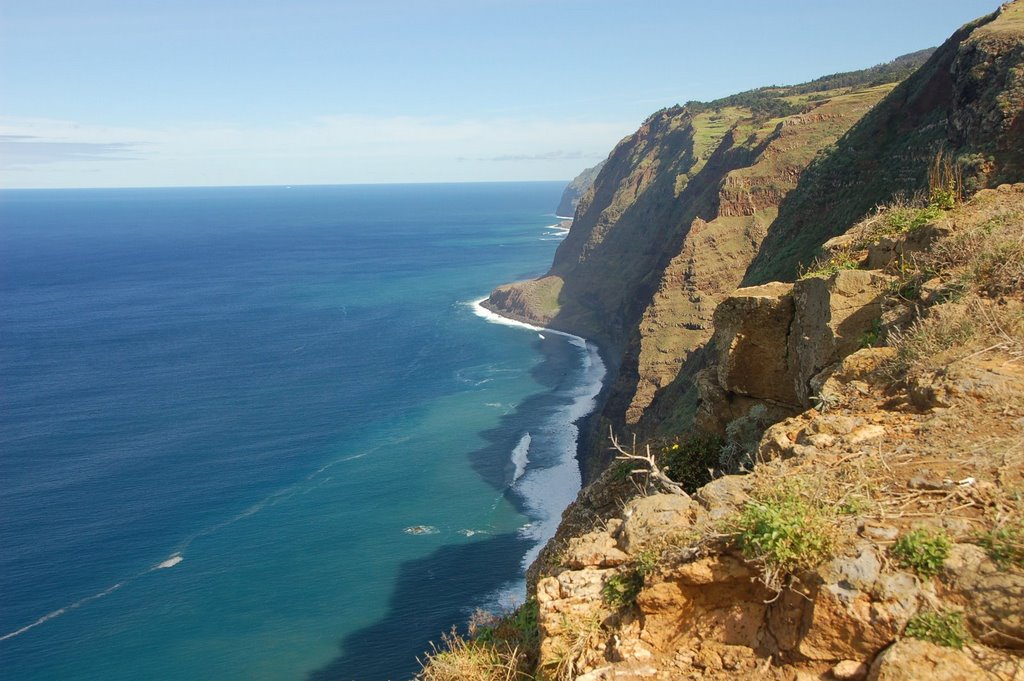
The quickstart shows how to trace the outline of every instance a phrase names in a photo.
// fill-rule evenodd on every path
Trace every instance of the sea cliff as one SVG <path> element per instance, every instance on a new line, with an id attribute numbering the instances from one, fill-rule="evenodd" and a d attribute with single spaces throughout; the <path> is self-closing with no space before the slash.
<path id="1" fill-rule="evenodd" d="M 597 340 L 613 377 L 590 441 L 579 453 L 588 481 L 529 574 L 530 600 L 512 615 L 477 621 L 476 639 L 452 641 L 461 651 L 485 651 L 509 672 L 556 679 L 803 679 L 1024 678 L 1024 370 L 1024 2 L 1018 0 L 955 31 L 943 45 L 869 69 L 663 109 L 617 145 L 577 207 L 572 227 L 545 276 L 496 288 L 485 304 L 502 314 Z"/>

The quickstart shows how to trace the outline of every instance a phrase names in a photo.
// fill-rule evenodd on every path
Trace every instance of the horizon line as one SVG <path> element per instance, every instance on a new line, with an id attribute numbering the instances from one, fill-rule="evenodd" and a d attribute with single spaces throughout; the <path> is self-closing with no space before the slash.
<path id="1" fill-rule="evenodd" d="M 293 188 L 359 186 L 448 185 L 483 184 L 517 184 L 564 183 L 572 182 L 572 178 L 552 180 L 473 180 L 429 181 L 379 182 L 303 183 L 259 184 L 161 185 L 129 186 L 78 186 L 56 187 L 0 187 L 0 191 L 48 191 L 117 190 L 182 189 L 279 188 L 288 189 Z"/>

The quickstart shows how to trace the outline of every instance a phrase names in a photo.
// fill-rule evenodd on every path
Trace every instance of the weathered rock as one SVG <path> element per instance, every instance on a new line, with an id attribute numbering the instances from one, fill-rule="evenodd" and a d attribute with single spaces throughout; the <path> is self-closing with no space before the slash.
<path id="1" fill-rule="evenodd" d="M 669 578 L 675 580 L 683 584 L 693 586 L 746 579 L 750 579 L 756 576 L 754 571 L 743 561 L 728 555 L 714 555 L 681 565 L 670 572 Z"/>
<path id="2" fill-rule="evenodd" d="M 820 571 L 823 583 L 815 594 L 813 607 L 808 610 L 806 631 L 799 643 L 798 649 L 801 654 L 812 660 L 868 659 L 878 650 L 892 641 L 905 624 L 909 615 L 903 607 L 890 608 L 886 599 L 875 597 L 872 592 L 881 574 L 881 562 L 875 550 L 868 543 L 862 543 L 854 557 L 838 557 Z"/>
<path id="3" fill-rule="evenodd" d="M 872 665 L 868 677 L 868 681 L 980 681 L 997 678 L 979 666 L 963 651 L 936 645 L 928 642 L 912 639 L 904 639 L 895 643 L 880 654 Z"/>
<path id="4" fill-rule="evenodd" d="M 587 567 L 609 568 L 618 566 L 628 562 L 629 556 L 618 548 L 616 539 L 607 531 L 594 531 L 579 537 L 571 538 L 562 562 L 565 567 L 572 569 L 579 569 Z"/>
<path id="5" fill-rule="evenodd" d="M 714 316 L 715 342 L 718 352 L 717 376 L 719 385 L 726 391 L 787 404 L 799 404 L 792 388 L 792 378 L 787 360 L 787 340 L 794 313 L 793 300 L 793 284 L 771 283 L 761 286 L 739 289 L 727 298 L 716 308 Z"/>
<path id="6" fill-rule="evenodd" d="M 976 639 L 987 644 L 1024 651 L 1024 570 L 1010 566 L 1003 570 L 990 560 L 980 547 L 969 544 L 955 544 L 943 566 L 951 588 L 957 590 L 966 603 L 964 610 L 969 628 Z"/>
<path id="7" fill-rule="evenodd" d="M 842 394 L 847 386 L 860 381 L 868 385 L 887 382 L 888 378 L 883 369 L 884 363 L 895 355 L 895 349 L 887 347 L 863 348 L 843 357 L 839 362 L 830 365 L 811 378 L 810 383 L 811 393 L 819 395 L 834 394 Z"/>
<path id="8" fill-rule="evenodd" d="M 865 267 L 869 269 L 883 269 L 902 260 L 929 249 L 938 239 L 948 236 L 951 231 L 950 226 L 940 223 L 931 223 L 903 234 L 892 237 L 884 237 L 869 246 Z"/>
<path id="9" fill-rule="evenodd" d="M 760 633 L 773 593 L 751 578 L 751 572 L 739 563 L 722 562 L 706 565 L 707 571 L 699 570 L 697 575 L 682 573 L 680 579 L 672 575 L 643 589 L 637 597 L 637 605 L 644 614 L 642 639 L 656 650 L 676 649 L 705 640 L 730 645 L 744 646 L 753 649 L 759 645 Z M 713 581 L 694 584 L 687 581 L 702 581 L 707 575 L 714 575 Z"/>
<path id="10" fill-rule="evenodd" d="M 607 614 L 604 609 L 601 591 L 608 578 L 615 574 L 615 569 L 597 569 L 590 568 L 581 570 L 566 570 L 555 576 L 543 578 L 538 581 L 536 591 L 538 606 L 538 627 L 541 637 L 539 656 L 539 664 L 541 668 L 554 665 L 572 648 L 572 641 L 583 635 L 596 637 L 599 632 L 598 624 Z M 588 645 L 581 663 L 589 661 L 598 655 L 593 649 L 596 639 Z"/>
<path id="11" fill-rule="evenodd" d="M 698 373 L 695 380 L 700 400 L 695 417 L 695 425 L 699 430 L 724 436 L 730 423 L 749 416 L 755 409 L 760 409 L 764 420 L 774 422 L 787 418 L 798 411 L 796 407 L 728 391 L 721 387 L 718 382 L 717 367 L 712 367 Z"/>
<path id="12" fill-rule="evenodd" d="M 790 375 L 795 382 L 793 389 L 799 405 L 811 406 L 810 397 L 812 393 L 810 379 L 830 365 L 857 350 L 862 342 L 862 337 L 881 317 L 884 294 L 892 278 L 877 271 L 843 270 L 828 278 L 812 277 L 798 281 L 793 287 L 794 313 L 792 328 L 786 338 Z"/>
<path id="13" fill-rule="evenodd" d="M 716 479 L 697 491 L 696 498 L 712 520 L 720 520 L 738 511 L 749 498 L 751 480 L 746 476 L 730 475 Z"/>
<path id="14" fill-rule="evenodd" d="M 843 660 L 833 666 L 831 673 L 833 677 L 839 681 L 860 681 L 866 677 L 869 671 L 868 664 L 854 660 Z"/>
<path id="15" fill-rule="evenodd" d="M 628 553 L 633 554 L 675 532 L 683 531 L 690 523 L 692 500 L 688 496 L 673 494 L 658 494 L 636 499 L 629 503 L 624 511 L 625 520 L 619 535 L 621 548 Z"/>

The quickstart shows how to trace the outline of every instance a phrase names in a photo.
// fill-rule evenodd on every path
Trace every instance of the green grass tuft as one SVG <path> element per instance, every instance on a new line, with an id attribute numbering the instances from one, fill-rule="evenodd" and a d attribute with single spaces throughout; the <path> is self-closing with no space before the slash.
<path id="1" fill-rule="evenodd" d="M 602 598 L 607 605 L 615 609 L 631 606 L 635 603 L 644 583 L 644 577 L 637 569 L 617 573 L 607 579 L 601 590 Z"/>
<path id="2" fill-rule="evenodd" d="M 960 649 L 970 640 L 964 621 L 963 614 L 956 611 L 943 610 L 920 613 L 913 617 L 908 623 L 905 630 L 905 636 L 934 643 L 938 645 Z"/>
<path id="3" fill-rule="evenodd" d="M 852 270 L 860 268 L 860 262 L 856 257 L 853 252 L 847 249 L 843 249 L 835 252 L 828 258 L 823 260 L 818 259 L 807 269 L 800 272 L 799 277 L 800 280 L 811 278 L 827 278 L 834 275 L 843 270 Z"/>

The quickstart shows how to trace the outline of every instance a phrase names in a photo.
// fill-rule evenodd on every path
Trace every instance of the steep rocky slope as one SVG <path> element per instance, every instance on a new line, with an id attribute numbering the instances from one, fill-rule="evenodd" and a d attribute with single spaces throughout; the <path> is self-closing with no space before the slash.
<path id="1" fill-rule="evenodd" d="M 1024 4 L 1012 3 L 1000 12 L 963 26 L 916 71 L 811 166 L 780 208 L 780 214 L 743 281 L 749 285 L 775 279 L 792 280 L 800 263 L 807 263 L 823 240 L 842 233 L 876 205 L 887 202 L 900 193 L 910 194 L 927 189 L 928 171 L 940 149 L 957 162 L 964 175 L 965 190 L 971 191 L 1024 177 L 1024 19 Z"/>
<path id="2" fill-rule="evenodd" d="M 1021 157 L 1024 143 L 1024 7 L 1019 1 L 958 30 L 922 67 L 894 89 L 836 143 L 823 149 L 780 203 L 779 212 L 741 281 L 748 285 L 778 279 L 791 282 L 801 266 L 807 266 L 826 239 L 844 232 L 878 205 L 929 192 L 929 176 L 940 153 L 962 173 L 963 189 L 968 193 L 1003 181 L 1019 181 L 1024 175 Z M 699 348 L 671 380 L 660 379 L 664 386 L 641 416 L 636 429 L 644 433 L 667 434 L 690 426 L 696 403 L 695 377 L 708 358 Z M 641 361 L 639 381 L 642 385 L 644 372 Z"/>
<path id="3" fill-rule="evenodd" d="M 601 342 L 619 376 L 605 414 L 615 423 L 635 423 L 658 389 L 675 377 L 686 356 L 711 336 L 710 317 L 717 302 L 741 281 L 743 267 L 753 258 L 775 216 L 780 201 L 818 149 L 835 140 L 893 86 L 886 84 L 837 92 L 808 105 L 809 112 L 778 118 L 758 118 L 747 107 L 731 106 L 694 113 L 690 108 L 672 108 L 653 115 L 636 133 L 616 147 L 591 191 L 581 200 L 571 232 L 559 248 L 550 272 L 540 279 L 497 288 L 488 304 L 505 314 L 578 333 Z M 797 102 L 810 95 L 796 95 Z"/>
<path id="4" fill-rule="evenodd" d="M 714 307 L 736 286 L 775 279 L 792 280 L 799 263 L 807 263 L 825 240 L 846 230 L 872 208 L 899 195 L 926 190 L 929 168 L 941 149 L 964 173 L 967 192 L 1020 176 L 1024 139 L 1020 106 L 1024 75 L 1024 8 L 1018 2 L 960 29 L 938 51 L 912 54 L 885 69 L 833 76 L 800 86 L 756 90 L 707 104 L 693 103 L 660 111 L 614 149 L 590 191 L 580 201 L 574 225 L 546 277 L 496 288 L 486 304 L 503 314 L 582 334 L 601 342 L 616 380 L 606 399 L 601 425 L 627 426 L 645 435 L 678 431 L 691 425 L 696 403 L 695 375 L 708 361 L 702 348 L 710 337 Z M 898 86 L 891 81 L 922 65 Z"/>

